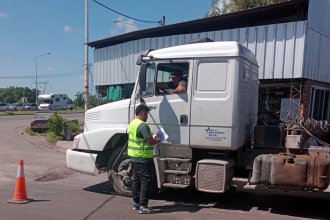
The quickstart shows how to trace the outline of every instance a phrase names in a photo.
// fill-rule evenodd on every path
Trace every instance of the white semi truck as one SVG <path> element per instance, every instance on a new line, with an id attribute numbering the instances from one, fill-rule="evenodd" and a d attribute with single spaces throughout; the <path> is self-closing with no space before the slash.
<path id="1" fill-rule="evenodd" d="M 110 180 L 119 195 L 130 195 L 131 177 L 130 160 L 127 156 L 128 125 L 135 116 L 135 109 L 140 103 L 145 104 L 151 109 L 147 122 L 154 133 L 163 128 L 170 138 L 155 147 L 154 168 L 154 187 L 162 189 L 171 188 L 185 188 L 193 185 L 198 191 L 217 193 L 222 193 L 229 189 L 236 189 L 235 180 L 245 180 L 245 188 L 253 189 L 257 186 L 308 191 L 325 191 L 329 184 L 329 148 L 301 148 L 300 141 L 301 135 L 292 133 L 286 136 L 282 126 L 256 126 L 258 107 L 258 66 L 255 56 L 248 49 L 236 42 L 209 42 L 184 45 L 144 52 L 136 62 L 141 66 L 131 98 L 103 105 L 86 111 L 85 116 L 84 132 L 75 137 L 72 149 L 67 150 L 66 156 L 67 166 L 72 169 L 95 175 L 102 172 L 107 172 Z M 171 94 L 171 89 L 158 89 L 157 84 L 170 81 L 169 77 L 172 72 L 182 72 L 187 82 L 187 92 L 183 94 Z"/>

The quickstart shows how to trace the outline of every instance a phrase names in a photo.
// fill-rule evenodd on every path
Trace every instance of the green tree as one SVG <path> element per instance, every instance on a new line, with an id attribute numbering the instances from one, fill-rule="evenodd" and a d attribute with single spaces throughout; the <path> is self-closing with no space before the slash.
<path id="1" fill-rule="evenodd" d="M 211 3 L 211 4 L 210 8 L 205 17 L 210 17 L 220 15 L 221 13 L 219 6 L 219 2 L 222 0 L 212 0 Z"/>
<path id="2" fill-rule="evenodd" d="M 223 14 L 236 12 L 253 8 L 257 7 L 266 6 L 264 5 L 274 4 L 282 2 L 287 0 L 222 0 L 222 7 L 220 8 L 218 7 L 220 0 L 212 0 L 211 6 L 209 12 L 208 11 L 208 16 L 215 16 Z"/>
<path id="3" fill-rule="evenodd" d="M 0 88 L 0 101 L 10 103 L 18 103 L 24 101 L 22 100 L 26 100 L 28 102 L 35 102 L 35 90 L 32 90 L 27 87 L 9 87 L 7 88 Z"/>
<path id="4" fill-rule="evenodd" d="M 89 96 L 88 103 L 88 109 L 95 107 L 98 105 L 98 101 L 96 97 L 97 96 Z"/>
<path id="5" fill-rule="evenodd" d="M 77 92 L 75 95 L 76 97 L 73 102 L 73 103 L 75 107 L 84 107 L 84 93 L 82 92 Z"/>
<path id="6" fill-rule="evenodd" d="M 65 120 L 56 112 L 55 111 L 54 115 L 49 118 L 48 123 L 49 128 L 49 132 L 53 132 L 58 136 L 62 136 L 64 123 Z"/>

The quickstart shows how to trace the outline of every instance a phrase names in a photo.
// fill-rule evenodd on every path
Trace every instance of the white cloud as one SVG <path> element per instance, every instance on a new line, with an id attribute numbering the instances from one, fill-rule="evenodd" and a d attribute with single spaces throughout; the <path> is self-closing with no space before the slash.
<path id="1" fill-rule="evenodd" d="M 63 32 L 74 32 L 73 28 L 67 25 L 65 25 L 63 29 Z"/>
<path id="2" fill-rule="evenodd" d="M 53 72 L 54 70 L 54 68 L 52 67 L 48 67 L 48 71 Z"/>
<path id="3" fill-rule="evenodd" d="M 115 35 L 122 34 L 130 32 L 139 30 L 135 23 L 134 24 L 134 20 L 128 19 L 129 20 L 125 20 L 121 17 L 119 17 L 113 20 L 115 25 L 115 29 L 111 29 L 110 32 L 111 35 Z"/>
<path id="4" fill-rule="evenodd" d="M 7 18 L 8 16 L 9 15 L 5 12 L 0 12 L 0 19 L 3 18 Z"/>

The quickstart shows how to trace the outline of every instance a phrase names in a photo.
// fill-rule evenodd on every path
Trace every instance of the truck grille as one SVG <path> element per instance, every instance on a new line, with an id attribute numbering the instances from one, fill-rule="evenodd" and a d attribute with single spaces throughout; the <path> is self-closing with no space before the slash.
<path id="1" fill-rule="evenodd" d="M 201 191 L 207 192 L 220 193 L 224 192 L 226 189 L 227 184 L 231 181 L 232 177 L 232 169 L 233 164 L 231 161 L 217 160 L 202 160 L 197 163 L 196 172 L 196 188 Z"/>

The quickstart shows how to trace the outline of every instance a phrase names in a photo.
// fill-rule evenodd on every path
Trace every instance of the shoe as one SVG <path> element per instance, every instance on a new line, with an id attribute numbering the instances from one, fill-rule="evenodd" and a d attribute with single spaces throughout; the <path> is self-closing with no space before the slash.
<path id="1" fill-rule="evenodd" d="M 135 210 L 140 210 L 140 205 L 136 203 L 134 203 L 132 209 Z"/>
<path id="2" fill-rule="evenodd" d="M 153 212 L 153 211 L 150 207 L 146 206 L 141 206 L 139 212 L 139 214 L 149 214 Z"/>

